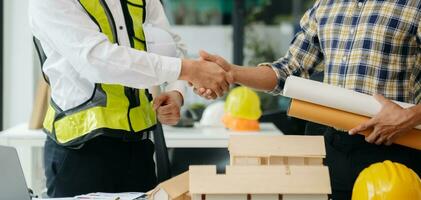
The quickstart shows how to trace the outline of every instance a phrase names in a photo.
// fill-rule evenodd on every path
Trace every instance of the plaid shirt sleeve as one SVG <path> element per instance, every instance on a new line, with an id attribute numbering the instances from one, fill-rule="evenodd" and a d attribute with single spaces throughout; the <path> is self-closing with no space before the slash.
<path id="1" fill-rule="evenodd" d="M 274 95 L 281 95 L 284 85 L 286 78 L 290 75 L 301 76 L 305 76 L 309 74 L 323 59 L 323 54 L 321 50 L 319 40 L 317 34 L 317 30 L 316 11 L 320 2 L 318 0 L 313 7 L 307 11 L 303 17 L 300 22 L 301 30 L 295 37 L 290 46 L 287 54 L 283 57 L 276 61 L 272 63 L 263 63 L 258 65 L 270 67 L 274 70 L 276 74 L 278 79 L 278 83 L 274 90 L 267 92 Z"/>
<path id="2" fill-rule="evenodd" d="M 418 48 L 421 50 L 421 20 L 418 24 L 417 37 Z"/>

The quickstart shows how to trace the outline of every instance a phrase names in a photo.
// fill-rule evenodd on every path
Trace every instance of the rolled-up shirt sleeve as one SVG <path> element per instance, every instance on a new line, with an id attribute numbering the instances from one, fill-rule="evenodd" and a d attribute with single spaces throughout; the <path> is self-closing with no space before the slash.
<path id="1" fill-rule="evenodd" d="M 316 67 L 324 58 L 320 45 L 317 33 L 318 28 L 317 27 L 316 11 L 319 4 L 318 0 L 313 7 L 307 11 L 303 17 L 300 22 L 301 31 L 296 34 L 292 42 L 286 55 L 278 60 L 272 63 L 263 63 L 258 66 L 264 66 L 270 67 L 275 71 L 278 81 L 278 85 L 271 91 L 267 92 L 274 95 L 281 95 L 282 93 L 286 78 L 291 75 L 299 76 L 303 76 Z"/>
<path id="2" fill-rule="evenodd" d="M 155 0 L 151 0 L 147 5 L 148 12 L 147 13 L 148 22 L 155 24 L 162 28 L 166 29 L 167 32 L 170 33 L 176 45 L 177 53 L 177 57 L 181 58 L 185 57 L 187 53 L 187 49 L 185 44 L 182 41 L 180 36 L 172 31 L 169 24 L 168 20 L 165 14 L 164 10 L 160 1 Z M 186 96 L 185 95 L 187 84 L 185 81 L 177 80 L 178 81 L 169 82 L 166 86 L 165 91 L 177 91 L 181 93 L 184 98 Z"/>
<path id="3" fill-rule="evenodd" d="M 168 82 L 172 82 L 177 80 L 181 71 L 181 62 L 180 58 L 167 57 L 136 50 L 129 47 L 111 43 L 108 39 L 106 35 L 100 32 L 98 27 L 80 7 L 76 1 L 62 0 L 31 0 L 29 5 L 30 23 L 33 34 L 44 44 L 65 58 L 80 75 L 82 77 L 94 83 L 100 83 L 119 84 L 135 88 L 146 88 Z"/>

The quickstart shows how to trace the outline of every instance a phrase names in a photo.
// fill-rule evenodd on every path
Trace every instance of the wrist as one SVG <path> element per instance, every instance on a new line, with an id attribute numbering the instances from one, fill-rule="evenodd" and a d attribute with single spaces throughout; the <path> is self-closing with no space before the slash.
<path id="1" fill-rule="evenodd" d="M 233 81 L 235 84 L 239 84 L 240 74 L 241 76 L 240 70 L 241 72 L 241 67 L 237 65 L 231 65 L 231 72 L 233 80 Z"/>
<path id="2" fill-rule="evenodd" d="M 410 119 L 412 123 L 413 123 L 415 127 L 416 126 L 421 124 L 421 105 L 417 105 L 413 106 L 409 108 L 407 108 L 407 109 L 410 114 Z"/>
<path id="3" fill-rule="evenodd" d="M 182 59 L 181 70 L 179 78 L 179 80 L 190 81 L 192 72 L 194 68 L 194 63 L 195 61 L 187 59 Z"/>
<path id="4" fill-rule="evenodd" d="M 178 104 L 181 107 L 184 103 L 184 98 L 181 92 L 177 90 L 173 90 L 168 92 L 174 99 Z"/>

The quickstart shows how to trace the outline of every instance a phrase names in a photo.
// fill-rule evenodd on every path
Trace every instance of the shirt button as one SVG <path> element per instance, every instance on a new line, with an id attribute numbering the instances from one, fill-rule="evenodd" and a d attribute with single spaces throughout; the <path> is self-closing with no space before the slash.
<path id="1" fill-rule="evenodd" d="M 119 26 L 119 29 L 122 30 L 125 28 L 123 26 Z"/>
<path id="2" fill-rule="evenodd" d="M 360 3 L 359 1 L 358 6 L 360 9 L 363 5 L 363 3 L 361 2 Z"/>
<path id="3" fill-rule="evenodd" d="M 350 31 L 350 34 L 353 34 L 355 31 L 356 30 L 352 28 Z"/>
<path id="4" fill-rule="evenodd" d="M 342 59 L 344 63 L 347 59 L 347 58 L 345 55 Z"/>

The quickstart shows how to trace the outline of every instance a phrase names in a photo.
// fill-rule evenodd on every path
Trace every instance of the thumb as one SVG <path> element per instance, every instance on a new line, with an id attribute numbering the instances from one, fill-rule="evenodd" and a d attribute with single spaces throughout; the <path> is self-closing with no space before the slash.
<path id="1" fill-rule="evenodd" d="M 153 102 L 153 109 L 156 110 L 163 104 L 168 100 L 169 96 L 164 94 L 165 95 L 161 95 L 155 98 Z"/>
<path id="2" fill-rule="evenodd" d="M 223 69 L 226 71 L 230 71 L 231 69 L 231 65 L 223 58 L 217 55 L 214 55 L 207 52 L 203 50 L 200 50 L 199 53 L 202 59 L 206 60 L 207 61 L 213 62 L 217 64 Z"/>
<path id="3" fill-rule="evenodd" d="M 205 60 L 208 61 L 215 62 L 217 61 L 217 57 L 216 56 L 209 53 L 203 50 L 200 50 L 199 53 L 200 57 Z"/>
<path id="4" fill-rule="evenodd" d="M 350 135 L 354 135 L 358 133 L 362 132 L 373 127 L 376 123 L 376 119 L 375 118 L 371 118 L 371 119 L 364 123 L 350 130 L 349 133 Z"/>

